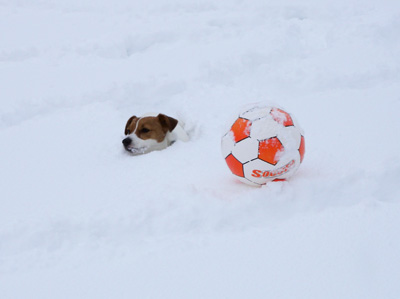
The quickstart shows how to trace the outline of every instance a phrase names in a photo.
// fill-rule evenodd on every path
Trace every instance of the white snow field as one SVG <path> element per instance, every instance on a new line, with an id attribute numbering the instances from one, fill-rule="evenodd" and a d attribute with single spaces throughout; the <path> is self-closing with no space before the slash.
<path id="1" fill-rule="evenodd" d="M 163 0 L 0 0 L 0 299 L 105 298 L 364 298 L 398 299 L 400 295 L 400 1 L 234 0 L 211 1 Z M 258 101 L 274 102 L 295 115 L 305 131 L 306 153 L 304 161 L 296 175 L 286 182 L 275 182 L 260 188 L 251 187 L 238 182 L 226 166 L 220 152 L 221 137 L 229 128 L 229 122 L 242 105 Z M 121 142 L 127 118 L 149 112 L 162 112 L 184 120 L 191 136 L 189 143 L 179 142 L 165 150 L 135 157 L 124 152 Z"/>

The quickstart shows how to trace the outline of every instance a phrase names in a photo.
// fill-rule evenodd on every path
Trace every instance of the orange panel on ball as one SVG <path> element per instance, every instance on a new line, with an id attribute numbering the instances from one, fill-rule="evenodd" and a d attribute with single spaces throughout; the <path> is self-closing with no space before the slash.
<path id="1" fill-rule="evenodd" d="M 242 163 L 235 158 L 231 153 L 225 160 L 232 173 L 240 177 L 244 177 L 244 174 L 243 167 Z"/>
<path id="2" fill-rule="evenodd" d="M 286 179 L 280 179 L 276 178 L 278 179 L 274 179 L 273 182 L 279 182 L 286 181 Z"/>
<path id="3" fill-rule="evenodd" d="M 238 118 L 233 125 L 232 124 L 231 130 L 233 133 L 235 142 L 238 142 L 250 136 L 250 131 L 251 121 L 242 118 Z"/>
<path id="4" fill-rule="evenodd" d="M 301 140 L 299 149 L 300 157 L 300 162 L 301 164 L 304 158 L 305 150 L 305 141 L 304 136 L 301 136 Z"/>
<path id="5" fill-rule="evenodd" d="M 283 145 L 277 137 L 272 137 L 272 138 L 265 140 L 259 142 L 259 153 L 258 158 L 270 164 L 275 165 L 278 163 L 280 154 L 284 149 Z"/>
<path id="6" fill-rule="evenodd" d="M 294 126 L 293 120 L 292 119 L 290 115 L 285 111 L 281 109 L 277 108 L 273 108 L 270 113 L 273 119 L 280 124 L 286 127 L 290 126 Z"/>

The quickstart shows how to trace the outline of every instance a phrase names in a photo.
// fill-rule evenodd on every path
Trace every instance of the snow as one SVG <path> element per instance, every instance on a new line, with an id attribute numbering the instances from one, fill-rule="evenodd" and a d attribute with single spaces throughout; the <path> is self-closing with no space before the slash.
<path id="1" fill-rule="evenodd" d="M 400 130 L 400 59 L 400 4 L 396 1 L 318 1 L 314 0 L 254 1 L 173 1 L 1 0 L 0 5 L 0 141 L 0 191 L 0 298 L 356 298 L 400 298 L 400 250 L 400 142 L 396 132 Z M 261 188 L 254 188 L 238 182 L 230 173 L 221 157 L 220 142 L 238 108 L 245 104 L 260 101 L 273 102 L 294 114 L 305 131 L 306 153 L 302 166 L 290 181 L 273 183 Z M 191 137 L 189 142 L 177 142 L 166 150 L 133 157 L 124 152 L 121 145 L 125 123 L 129 117 L 155 111 L 182 119 Z"/>

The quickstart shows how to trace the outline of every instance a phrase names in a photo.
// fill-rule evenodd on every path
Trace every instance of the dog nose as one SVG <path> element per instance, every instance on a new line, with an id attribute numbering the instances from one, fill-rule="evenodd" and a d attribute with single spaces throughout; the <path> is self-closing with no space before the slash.
<path id="1" fill-rule="evenodd" d="M 123 138 L 122 142 L 125 147 L 129 146 L 130 145 L 132 140 L 130 140 L 132 139 L 128 137 L 124 139 Z"/>

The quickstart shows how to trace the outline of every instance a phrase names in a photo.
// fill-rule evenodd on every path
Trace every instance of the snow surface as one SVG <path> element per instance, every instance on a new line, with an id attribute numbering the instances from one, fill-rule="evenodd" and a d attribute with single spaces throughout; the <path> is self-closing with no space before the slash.
<path id="1" fill-rule="evenodd" d="M 123 0 L 0 0 L 0 193 L 0 298 L 356 298 L 400 298 L 400 144 L 398 132 L 400 128 L 400 1 L 314 0 L 251 1 Z M 236 182 L 220 156 L 220 139 L 238 108 L 247 102 L 265 101 L 277 103 L 295 115 L 305 131 L 306 153 L 302 166 L 292 180 L 255 188 Z M 139 114 L 158 111 L 183 119 L 190 132 L 191 141 L 177 143 L 165 150 L 138 157 L 127 156 L 121 145 L 125 123 L 132 114 Z"/>

